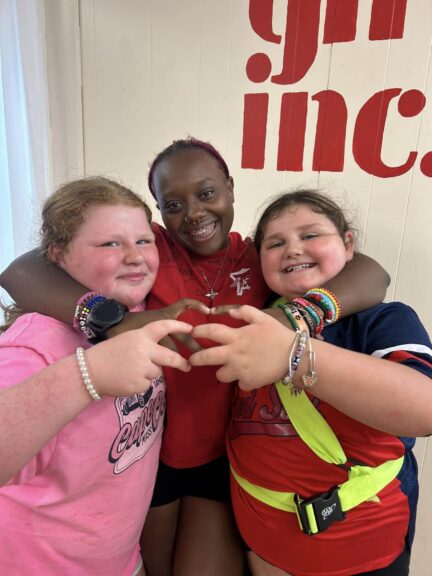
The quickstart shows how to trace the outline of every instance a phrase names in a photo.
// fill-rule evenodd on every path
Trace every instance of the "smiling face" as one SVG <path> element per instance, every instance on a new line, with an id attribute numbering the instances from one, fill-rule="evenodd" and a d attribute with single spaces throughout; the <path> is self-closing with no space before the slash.
<path id="1" fill-rule="evenodd" d="M 49 258 L 76 280 L 91 290 L 101 293 L 108 297 L 116 299 L 131 308 L 142 302 L 150 290 L 155 280 L 159 264 L 159 257 L 155 242 L 155 238 L 147 218 L 146 212 L 142 208 L 123 204 L 97 205 L 88 208 L 83 222 L 65 249 L 51 245 L 48 250 Z"/>
<path id="2" fill-rule="evenodd" d="M 336 276 L 352 258 L 354 250 L 353 233 L 345 232 L 342 238 L 333 222 L 326 216 L 315 212 L 305 204 L 297 204 L 284 209 L 278 216 L 268 220 L 264 228 L 260 253 L 261 264 L 264 277 L 268 286 L 277 294 L 288 297 L 301 295 L 311 288 L 318 287 Z"/>
<path id="3" fill-rule="evenodd" d="M 234 216 L 233 204 L 234 200 L 232 178 L 227 178 L 215 158 L 206 152 L 198 149 L 181 150 L 163 159 L 156 167 L 153 178 L 153 184 L 158 204 L 165 227 L 176 241 L 192 252 L 202 256 L 209 256 L 219 251 L 228 245 L 230 231 Z"/>

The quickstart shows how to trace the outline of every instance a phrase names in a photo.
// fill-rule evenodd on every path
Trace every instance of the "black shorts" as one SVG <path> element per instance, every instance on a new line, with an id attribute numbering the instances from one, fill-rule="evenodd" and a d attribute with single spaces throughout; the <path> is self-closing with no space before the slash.
<path id="1" fill-rule="evenodd" d="M 160 461 L 152 500 L 151 507 L 161 506 L 175 501 L 184 496 L 190 496 L 223 502 L 230 503 L 230 474 L 228 460 L 226 455 L 219 458 L 208 463 L 194 468 L 181 468 L 179 469 L 168 466 Z"/>
<path id="2" fill-rule="evenodd" d="M 410 556 L 410 551 L 406 545 L 403 551 L 391 564 L 386 567 L 372 571 L 364 573 L 358 574 L 358 576 L 408 576 L 409 572 Z"/>

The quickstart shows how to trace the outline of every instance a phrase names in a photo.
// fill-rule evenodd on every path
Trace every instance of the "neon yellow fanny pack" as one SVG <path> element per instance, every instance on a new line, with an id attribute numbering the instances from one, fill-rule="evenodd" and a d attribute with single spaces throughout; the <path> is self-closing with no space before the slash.
<path id="1" fill-rule="evenodd" d="M 272 507 L 289 512 L 295 512 L 303 532 L 309 535 L 314 535 L 325 530 L 336 520 L 343 520 L 347 511 L 366 501 L 371 500 L 399 474 L 404 461 L 404 456 L 394 460 L 387 461 L 376 467 L 360 465 L 350 466 L 340 443 L 332 430 L 304 392 L 294 397 L 280 379 L 276 384 L 278 393 L 292 424 L 301 438 L 318 457 L 325 461 L 348 469 L 349 478 L 346 482 L 333 488 L 328 492 L 306 500 L 294 493 L 274 491 L 254 484 L 243 478 L 231 467 L 231 472 L 241 488 L 256 499 Z"/>

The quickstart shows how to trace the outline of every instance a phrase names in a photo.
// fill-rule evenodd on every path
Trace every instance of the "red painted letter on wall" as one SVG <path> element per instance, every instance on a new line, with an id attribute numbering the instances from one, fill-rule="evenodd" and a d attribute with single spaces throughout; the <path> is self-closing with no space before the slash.
<path id="1" fill-rule="evenodd" d="M 304 77 L 314 62 L 317 52 L 321 0 L 285 0 L 287 4 L 286 26 L 283 50 L 283 63 L 281 72 L 271 77 L 272 83 L 284 85 L 294 84 Z M 249 17 L 252 28 L 263 40 L 277 44 L 281 43 L 281 36 L 273 33 L 273 0 L 250 0 L 249 7 Z M 251 55 L 247 64 L 247 74 L 249 79 L 254 82 L 264 82 L 270 75 L 272 66 L 270 58 L 265 54 L 261 52 Z"/>
<path id="2" fill-rule="evenodd" d="M 405 163 L 399 166 L 389 166 L 384 163 L 381 157 L 384 132 L 390 102 L 403 91 L 399 88 L 392 88 L 377 93 L 370 98 L 361 109 L 357 117 L 354 131 L 353 144 L 353 155 L 358 165 L 367 173 L 384 178 L 399 176 L 405 173 L 412 168 L 418 153 L 411 150 Z M 423 110 L 426 100 L 424 94 L 417 90 L 409 90 L 401 95 L 398 104 L 398 112 L 405 117 L 415 116 Z"/>
<path id="3" fill-rule="evenodd" d="M 319 106 L 312 168 L 316 171 L 326 171 L 343 172 L 344 160 L 347 120 L 347 107 L 344 99 L 342 95 L 335 91 L 329 90 L 324 90 L 312 96 L 312 100 L 318 102 Z"/>
<path id="4" fill-rule="evenodd" d="M 303 167 L 303 160 L 307 114 L 307 106 L 308 92 L 301 92 L 299 93 L 286 93 L 282 95 L 279 134 L 279 140 L 277 166 L 277 170 L 284 171 L 302 171 Z"/>
<path id="5" fill-rule="evenodd" d="M 265 150 L 266 134 L 269 94 L 245 94 L 244 101 L 244 114 L 243 133 L 241 168 L 263 169 L 265 160 Z"/>

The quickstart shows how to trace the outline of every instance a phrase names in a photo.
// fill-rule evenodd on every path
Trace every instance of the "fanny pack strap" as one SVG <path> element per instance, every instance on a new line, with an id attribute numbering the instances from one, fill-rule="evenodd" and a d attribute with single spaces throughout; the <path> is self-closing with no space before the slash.
<path id="1" fill-rule="evenodd" d="M 258 500 L 272 507 L 289 512 L 295 512 L 302 530 L 309 535 L 316 534 L 326 529 L 336 520 L 343 520 L 347 511 L 366 501 L 372 499 L 399 474 L 404 461 L 404 456 L 385 462 L 376 467 L 357 465 L 350 466 L 348 472 L 348 480 L 339 486 L 332 488 L 329 492 L 305 501 L 295 493 L 274 491 L 254 484 L 243 478 L 231 467 L 232 474 L 243 490 Z M 280 379 L 275 385 L 283 406 L 299 436 L 314 453 L 325 462 L 341 466 L 347 464 L 347 458 L 338 439 L 319 411 L 315 407 L 305 392 L 298 395 L 293 395 Z"/>
<path id="2" fill-rule="evenodd" d="M 345 517 L 345 513 L 360 504 L 373 498 L 398 475 L 404 461 L 403 457 L 385 462 L 375 468 L 366 466 L 354 466 L 350 469 L 348 480 L 328 493 L 323 494 L 309 500 L 303 500 L 296 493 L 275 491 L 254 484 L 242 477 L 231 467 L 232 474 L 242 489 L 256 499 L 270 506 L 287 512 L 296 513 L 301 528 L 306 534 L 314 535 L 326 529 L 336 520 L 341 520 Z"/>
<path id="3" fill-rule="evenodd" d="M 296 395 L 292 395 L 288 387 L 283 384 L 281 379 L 276 384 L 276 388 L 283 406 L 299 436 L 318 457 L 326 462 L 338 465 L 342 465 L 346 463 L 347 459 L 342 447 L 333 431 L 320 413 L 315 407 L 305 392 Z"/>

